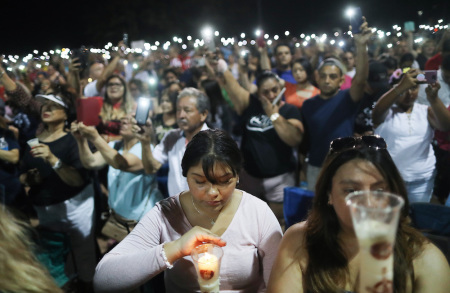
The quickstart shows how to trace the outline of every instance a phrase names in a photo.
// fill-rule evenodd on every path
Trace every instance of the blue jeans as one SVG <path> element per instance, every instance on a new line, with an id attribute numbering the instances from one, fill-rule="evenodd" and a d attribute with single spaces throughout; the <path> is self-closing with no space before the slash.
<path id="1" fill-rule="evenodd" d="M 409 200 L 410 203 L 419 202 L 430 202 L 432 196 L 436 171 L 434 171 L 431 177 L 423 179 L 412 181 L 405 181 L 405 183 Z"/>

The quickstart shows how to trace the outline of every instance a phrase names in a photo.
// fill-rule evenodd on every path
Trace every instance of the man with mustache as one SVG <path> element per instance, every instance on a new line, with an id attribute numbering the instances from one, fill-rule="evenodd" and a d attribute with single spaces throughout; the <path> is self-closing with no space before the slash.
<path id="1" fill-rule="evenodd" d="M 138 138 L 141 142 L 143 150 L 143 155 L 142 160 L 146 173 L 155 174 L 163 164 L 169 163 L 168 184 L 168 192 L 171 197 L 185 190 L 189 190 L 186 179 L 182 174 L 181 161 L 188 143 L 199 131 L 208 129 L 205 122 L 209 112 L 210 104 L 208 97 L 206 95 L 194 88 L 186 88 L 180 92 L 177 99 L 176 112 L 176 117 L 179 128 L 169 131 L 152 152 L 150 146 L 152 134 L 151 122 L 142 127 L 143 133 L 139 133 L 141 129 L 138 125 L 134 125 L 133 130 Z"/>

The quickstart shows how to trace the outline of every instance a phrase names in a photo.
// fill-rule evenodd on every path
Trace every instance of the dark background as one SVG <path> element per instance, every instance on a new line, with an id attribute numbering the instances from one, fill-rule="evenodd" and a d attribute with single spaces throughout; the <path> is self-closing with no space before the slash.
<path id="1" fill-rule="evenodd" d="M 187 0 L 183 1 L 167 0 L 124 0 L 36 1 L 2 0 L 0 10 L 0 29 L 1 35 L 0 54 L 24 54 L 36 49 L 40 51 L 64 47 L 75 48 L 81 45 L 103 47 L 108 41 L 117 44 L 125 31 L 129 34 L 129 41 L 143 39 L 150 42 L 171 40 L 174 35 L 185 38 L 188 34 L 198 38 L 201 28 L 207 24 L 220 32 L 221 36 L 232 37 L 244 32 L 250 36 L 262 21 L 261 27 L 272 36 L 274 34 L 284 35 L 284 30 L 289 30 L 291 34 L 331 32 L 334 28 L 346 29 L 348 22 L 344 15 L 345 8 L 349 6 L 360 6 L 370 25 L 383 29 L 390 29 L 393 24 L 403 25 L 404 21 L 411 20 L 416 22 L 416 30 L 419 24 L 435 24 L 437 19 L 444 18 L 444 24 L 449 23 L 450 9 L 450 1 L 437 0 L 407 1 L 384 0 L 336 1 L 324 0 L 318 1 L 260 0 Z M 423 10 L 423 15 L 419 17 L 417 11 Z"/>

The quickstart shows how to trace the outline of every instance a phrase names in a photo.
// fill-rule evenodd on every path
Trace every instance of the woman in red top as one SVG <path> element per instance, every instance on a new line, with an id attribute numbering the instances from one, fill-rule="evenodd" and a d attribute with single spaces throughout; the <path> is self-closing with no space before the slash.
<path id="1" fill-rule="evenodd" d="M 288 82 L 285 82 L 286 91 L 285 95 L 287 103 L 294 105 L 301 109 L 304 100 L 311 98 L 320 93 L 320 90 L 311 84 L 311 80 L 313 76 L 313 69 L 308 59 L 304 58 L 299 58 L 294 61 L 292 65 L 292 73 L 294 78 L 297 82 L 297 84 L 293 84 Z"/>

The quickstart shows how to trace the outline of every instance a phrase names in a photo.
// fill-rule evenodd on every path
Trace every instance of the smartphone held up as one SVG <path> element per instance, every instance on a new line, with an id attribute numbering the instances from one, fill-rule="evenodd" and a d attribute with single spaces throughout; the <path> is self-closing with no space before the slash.
<path id="1" fill-rule="evenodd" d="M 356 34 L 361 33 L 360 28 L 363 23 L 364 22 L 362 13 L 360 7 L 355 7 L 357 8 L 350 8 L 347 12 L 348 17 L 350 18 L 350 22 L 352 34 Z"/>
<path id="2" fill-rule="evenodd" d="M 149 116 L 149 113 L 152 109 L 152 102 L 150 98 L 140 97 L 138 100 L 136 111 L 135 120 L 136 118 L 136 123 L 141 126 L 145 125 Z"/>

